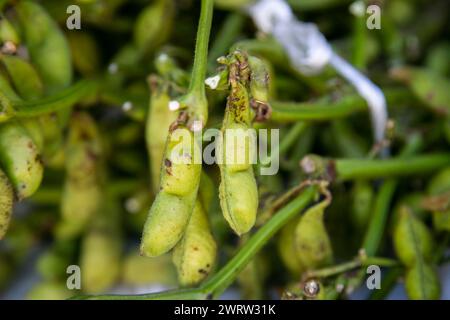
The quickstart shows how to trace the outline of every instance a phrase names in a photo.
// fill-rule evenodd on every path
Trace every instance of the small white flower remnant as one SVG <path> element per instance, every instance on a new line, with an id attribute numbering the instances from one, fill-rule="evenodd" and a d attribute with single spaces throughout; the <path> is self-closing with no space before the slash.
<path id="1" fill-rule="evenodd" d="M 125 112 L 129 112 L 133 107 L 133 104 L 129 101 L 125 101 L 127 102 L 124 102 L 122 106 L 122 110 Z"/>
<path id="2" fill-rule="evenodd" d="M 210 89 L 214 90 L 216 89 L 218 85 L 220 80 L 220 76 L 218 75 L 210 77 L 209 76 L 206 80 L 205 78 L 205 84 L 210 87 Z"/>
<path id="3" fill-rule="evenodd" d="M 168 107 L 170 111 L 175 111 L 179 109 L 180 107 L 180 103 L 178 101 L 174 100 L 173 100 L 168 103 Z"/>
<path id="4" fill-rule="evenodd" d="M 117 73 L 118 69 L 118 65 L 115 63 L 111 63 L 108 67 L 108 71 L 110 74 L 114 74 Z"/>
<path id="5" fill-rule="evenodd" d="M 365 6 L 364 1 L 360 0 L 353 2 L 349 7 L 349 9 L 350 13 L 357 17 L 362 17 L 365 13 Z"/>

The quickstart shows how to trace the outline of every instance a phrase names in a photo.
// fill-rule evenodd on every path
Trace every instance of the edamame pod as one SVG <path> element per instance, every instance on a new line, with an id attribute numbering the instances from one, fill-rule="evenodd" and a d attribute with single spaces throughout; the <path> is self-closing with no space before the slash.
<path id="1" fill-rule="evenodd" d="M 12 24 L 5 16 L 1 15 L 0 16 L 0 45 L 9 41 L 16 45 L 20 43 L 20 39 L 19 35 L 16 30 Z"/>
<path id="2" fill-rule="evenodd" d="M 35 99 L 41 97 L 43 93 L 44 88 L 41 80 L 38 74 L 32 65 L 28 62 L 17 56 L 0 55 L 0 60 L 6 68 L 14 86 L 18 93 L 22 98 L 26 100 Z"/>
<path id="3" fill-rule="evenodd" d="M 351 217 L 355 228 L 359 231 L 365 230 L 370 219 L 370 215 L 372 211 L 374 195 L 374 191 L 370 181 L 362 180 L 357 180 L 353 186 L 352 197 Z"/>
<path id="4" fill-rule="evenodd" d="M 95 74 L 98 70 L 100 65 L 99 48 L 93 36 L 89 33 L 77 30 L 67 32 L 67 39 L 71 50 L 73 63 L 76 70 L 84 76 L 91 76 Z"/>
<path id="5" fill-rule="evenodd" d="M 223 124 L 221 130 L 222 134 L 217 143 L 216 151 L 219 156 L 219 165 L 221 176 L 221 180 L 219 188 L 219 196 L 223 214 L 225 218 L 233 230 L 239 235 L 241 235 L 249 231 L 255 223 L 258 206 L 258 194 L 256 182 L 251 161 L 253 147 L 250 129 L 250 110 L 248 93 L 245 87 L 239 82 L 232 82 L 232 87 L 230 95 L 228 98 Z"/>
<path id="6" fill-rule="evenodd" d="M 4 237 L 8 229 L 12 213 L 14 196 L 13 188 L 4 172 L 0 168 L 0 241 Z"/>
<path id="7" fill-rule="evenodd" d="M 167 252 L 175 246 L 182 237 L 193 210 L 199 186 L 201 173 L 201 161 L 200 156 L 201 152 L 193 133 L 181 124 L 172 126 L 166 143 L 164 157 L 161 168 L 160 189 L 150 209 L 147 220 L 144 226 L 141 243 L 141 254 L 152 257 L 161 255 Z"/>
<path id="8" fill-rule="evenodd" d="M 170 125 L 177 118 L 177 113 L 169 109 L 170 95 L 169 97 L 167 84 L 158 84 L 156 78 L 149 79 L 151 90 L 150 103 L 150 107 L 147 118 L 146 127 L 146 136 L 147 150 L 149 154 L 150 162 L 152 185 L 155 192 L 158 190 L 160 176 L 160 172 L 166 143 Z"/>
<path id="9" fill-rule="evenodd" d="M 298 258 L 297 253 L 295 241 L 295 232 L 299 219 L 295 219 L 290 223 L 286 224 L 280 232 L 277 244 L 278 252 L 282 260 L 285 265 L 293 275 L 299 276 L 302 272 L 304 268 Z"/>
<path id="10" fill-rule="evenodd" d="M 136 286 L 134 285 L 154 284 L 168 286 L 172 286 L 176 285 L 176 273 L 169 254 L 149 259 L 140 255 L 139 252 L 131 252 L 124 260 L 122 279 L 125 284 L 131 285 Z"/>
<path id="11" fill-rule="evenodd" d="M 211 233 L 207 216 L 201 203 L 197 199 L 192 214 L 181 241 L 175 246 L 173 254 L 173 261 L 176 267 L 178 274 L 178 279 L 181 286 L 191 286 L 197 284 L 207 277 L 213 267 L 216 255 L 217 247 L 216 243 Z"/>
<path id="12" fill-rule="evenodd" d="M 81 279 L 82 290 L 89 293 L 96 293 L 103 292 L 109 288 L 117 281 L 120 274 L 122 247 L 122 236 L 120 228 L 120 214 L 119 205 L 115 199 L 104 198 L 104 205 L 101 210 L 97 211 L 92 224 L 87 231 L 83 238 L 81 250 L 80 265 L 83 275 Z"/>
<path id="13" fill-rule="evenodd" d="M 31 290 L 27 294 L 27 299 L 32 300 L 63 300 L 67 299 L 76 294 L 77 293 L 68 289 L 65 282 L 45 281 L 33 286 Z"/>
<path id="14" fill-rule="evenodd" d="M 296 227 L 295 234 L 295 243 L 297 255 L 298 258 L 307 269 L 315 269 L 326 266 L 332 263 L 333 257 L 332 248 L 328 234 L 324 224 L 324 213 L 325 209 L 329 204 L 329 200 L 325 198 L 325 200 L 307 210 L 300 219 Z"/>
<path id="15" fill-rule="evenodd" d="M 146 52 L 151 49 L 156 48 L 166 41 L 171 32 L 171 29 L 174 16 L 174 4 L 172 0 L 156 0 L 142 11 L 138 17 L 134 29 L 134 41 L 141 51 Z"/>
<path id="16" fill-rule="evenodd" d="M 72 68 L 70 52 L 68 44 L 63 34 L 57 24 L 47 12 L 38 3 L 31 1 L 21 1 L 15 6 L 22 28 L 25 42 L 33 64 L 39 73 L 48 92 L 54 92 L 69 85 L 72 79 Z"/>
<path id="17" fill-rule="evenodd" d="M 69 133 L 65 149 L 67 157 L 66 162 L 66 176 L 61 203 L 61 211 L 63 219 L 63 225 L 67 223 L 71 227 L 61 229 L 66 231 L 68 237 L 75 235 L 82 231 L 85 226 L 93 216 L 97 212 L 102 201 L 103 173 L 103 169 L 102 148 L 100 134 L 94 121 L 87 113 L 78 113 L 73 115 L 70 122 Z M 61 236 L 66 232 L 62 232 Z"/>
<path id="18" fill-rule="evenodd" d="M 0 164 L 6 173 L 11 182 L 14 187 L 16 195 L 19 200 L 30 196 L 36 191 L 40 184 L 43 176 L 43 165 L 36 145 L 27 133 L 25 129 L 18 123 L 14 121 L 0 125 Z"/>

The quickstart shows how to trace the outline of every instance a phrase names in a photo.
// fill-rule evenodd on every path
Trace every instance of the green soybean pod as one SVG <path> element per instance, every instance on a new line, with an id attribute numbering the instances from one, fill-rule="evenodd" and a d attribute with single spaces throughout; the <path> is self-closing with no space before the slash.
<path id="1" fill-rule="evenodd" d="M 72 79 L 72 67 L 69 46 L 62 32 L 59 28 L 57 24 L 47 12 L 37 3 L 33 1 L 21 1 L 15 6 L 22 28 L 25 42 L 33 64 L 39 73 L 48 92 L 54 92 L 69 85 Z"/>
<path id="2" fill-rule="evenodd" d="M 402 206 L 399 210 L 398 220 L 394 228 L 393 239 L 395 251 L 400 261 L 407 267 L 412 266 L 419 262 L 419 260 L 430 261 L 433 250 L 433 240 L 430 232 L 423 222 L 416 218 L 407 206 Z"/>
<path id="3" fill-rule="evenodd" d="M 179 283 L 183 286 L 192 286 L 198 284 L 208 276 L 214 264 L 217 252 L 217 245 L 211 233 L 207 215 L 200 201 L 197 200 L 182 239 L 175 247 L 173 253 L 173 261 L 177 270 Z"/>
<path id="4" fill-rule="evenodd" d="M 369 221 L 373 206 L 374 195 L 374 191 L 370 181 L 363 180 L 359 180 L 354 183 L 352 194 L 351 213 L 351 219 L 354 225 L 359 232 L 362 232 L 366 228 Z"/>
<path id="5" fill-rule="evenodd" d="M 293 275 L 298 276 L 303 272 L 304 268 L 300 260 L 297 255 L 295 240 L 295 232 L 297 224 L 298 224 L 299 218 L 297 218 L 292 221 L 283 227 L 279 235 L 277 243 L 278 252 L 280 257 L 284 264 Z"/>
<path id="6" fill-rule="evenodd" d="M 26 296 L 27 300 L 63 300 L 67 299 L 76 294 L 76 292 L 69 290 L 65 282 L 49 281 L 43 281 L 33 286 Z"/>
<path id="7" fill-rule="evenodd" d="M 8 229 L 12 213 L 13 208 L 14 194 L 13 188 L 8 179 L 5 173 L 0 169 L 0 241 L 4 237 Z"/>
<path id="8" fill-rule="evenodd" d="M 134 29 L 134 42 L 143 53 L 145 53 L 150 50 L 153 50 L 165 42 L 171 33 L 175 10 L 173 0 L 156 0 L 142 11 L 137 18 L 137 19 Z"/>
<path id="9" fill-rule="evenodd" d="M 168 136 L 161 168 L 160 189 L 150 209 L 143 231 L 141 243 L 141 254 L 152 257 L 161 255 L 167 252 L 175 246 L 182 237 L 193 210 L 199 186 L 201 173 L 201 163 L 200 154 L 201 152 L 193 133 L 184 126 L 180 125 L 171 130 Z"/>
<path id="10" fill-rule="evenodd" d="M 141 256 L 138 251 L 134 251 L 124 258 L 122 276 L 122 280 L 125 284 L 135 286 L 149 284 L 156 284 L 170 287 L 175 286 L 177 282 L 176 273 L 171 256 L 168 254 L 156 257 L 150 259 L 146 257 Z"/>
<path id="11" fill-rule="evenodd" d="M 37 72 L 31 64 L 25 60 L 17 56 L 4 55 L 0 55 L 0 60 L 6 68 L 14 86 L 18 93 L 23 99 L 27 100 L 39 98 L 43 95 L 43 84 Z"/>
<path id="12" fill-rule="evenodd" d="M 177 113 L 169 109 L 170 95 L 169 97 L 167 84 L 157 84 L 157 79 L 150 79 L 151 96 L 150 97 L 150 108 L 147 116 L 146 125 L 146 137 L 147 151 L 149 154 L 151 174 L 153 189 L 156 192 L 159 186 L 160 172 L 166 143 L 170 125 L 176 120 Z"/>
<path id="13" fill-rule="evenodd" d="M 94 37 L 90 33 L 79 30 L 74 30 L 66 33 L 72 56 L 72 60 L 75 68 L 80 74 L 87 77 L 93 75 L 97 73 L 100 67 L 100 49 L 97 44 Z"/>
<path id="14" fill-rule="evenodd" d="M 14 121 L 10 121 L 0 126 L 0 165 L 3 169 L 14 187 L 16 195 L 19 200 L 30 196 L 36 191 L 40 184 L 43 176 L 43 166 L 38 149 L 32 138 L 28 134 L 24 128 L 18 123 Z"/>
<path id="15" fill-rule="evenodd" d="M 250 81 L 250 91 L 252 98 L 258 102 L 264 103 L 268 103 L 270 89 L 269 88 L 270 81 L 269 76 L 269 71 L 266 63 L 262 60 L 254 56 L 248 56 L 248 61 L 250 68 L 251 72 Z"/>
<path id="16" fill-rule="evenodd" d="M 306 269 L 315 269 L 326 266 L 331 264 L 333 260 L 333 255 L 330 241 L 324 222 L 324 213 L 325 209 L 329 204 L 329 200 L 326 199 L 307 210 L 301 218 L 296 226 L 295 233 L 295 243 L 297 256 Z"/>
<path id="17" fill-rule="evenodd" d="M 87 113 L 77 113 L 72 116 L 69 127 L 69 132 L 65 148 L 66 158 L 66 174 L 61 203 L 61 211 L 63 219 L 61 231 L 60 236 L 64 236 L 70 237 L 80 233 L 98 210 L 102 201 L 103 187 L 103 152 L 101 139 L 99 131 L 95 122 Z M 64 227 L 65 224 L 69 225 Z"/>
<path id="18" fill-rule="evenodd" d="M 219 165 L 221 176 L 221 180 L 219 188 L 219 195 L 221 208 L 224 216 L 232 229 L 239 235 L 241 235 L 249 231 L 255 223 L 258 206 L 258 194 L 256 182 L 251 161 L 253 147 L 250 129 L 250 111 L 248 94 L 245 87 L 241 83 L 236 83 L 232 89 L 228 100 L 223 123 L 221 131 L 222 133 L 218 140 L 216 150 L 219 156 Z"/>
<path id="19" fill-rule="evenodd" d="M 438 276 L 436 271 L 434 267 L 427 263 L 417 263 L 410 268 L 406 271 L 405 280 L 405 286 L 406 292 L 409 298 L 413 300 L 435 300 L 439 299 L 440 295 L 440 285 Z"/>
<path id="20" fill-rule="evenodd" d="M 450 171 L 450 167 L 444 169 L 440 172 L 435 175 L 431 180 L 427 188 L 428 194 L 435 197 L 438 197 L 440 201 L 438 202 L 442 202 L 441 208 L 437 208 L 433 212 L 433 224 L 435 228 L 440 231 L 450 231 Z"/>
<path id="21" fill-rule="evenodd" d="M 81 280 L 82 291 L 89 293 L 98 293 L 103 292 L 116 283 L 120 276 L 121 266 L 122 247 L 121 216 L 120 205 L 116 199 L 107 196 L 102 199 L 103 203 L 93 218 L 92 222 L 83 237 L 80 256 L 80 267 L 83 273 Z"/>
<path id="22" fill-rule="evenodd" d="M 20 43 L 20 38 L 18 33 L 12 23 L 4 16 L 0 14 L 0 45 L 9 41 L 16 45 Z"/>

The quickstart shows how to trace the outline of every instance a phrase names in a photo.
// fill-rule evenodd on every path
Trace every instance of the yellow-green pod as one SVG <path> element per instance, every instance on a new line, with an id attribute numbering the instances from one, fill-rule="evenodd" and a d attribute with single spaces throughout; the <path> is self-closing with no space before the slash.
<path id="1" fill-rule="evenodd" d="M 249 56 L 248 60 L 251 72 L 250 81 L 250 91 L 252 98 L 258 102 L 263 103 L 267 103 L 269 98 L 269 71 L 264 61 L 258 58 L 253 56 Z"/>
<path id="2" fill-rule="evenodd" d="M 155 284 L 167 286 L 175 286 L 177 281 L 176 276 L 176 272 L 172 262 L 171 256 L 168 254 L 152 258 L 143 257 L 137 252 L 132 252 L 125 258 L 123 263 L 122 280 L 124 284 L 132 285 L 133 286 L 149 284 Z"/>
<path id="3" fill-rule="evenodd" d="M 211 233 L 208 218 L 201 203 L 197 200 L 192 214 L 181 241 L 175 247 L 173 253 L 173 261 L 177 269 L 179 283 L 183 286 L 192 286 L 197 284 L 206 278 L 212 269 L 215 261 L 217 250 L 217 245 Z"/>
<path id="4" fill-rule="evenodd" d="M 437 272 L 434 267 L 426 263 L 420 263 L 416 264 L 407 270 L 405 278 L 405 288 L 409 299 L 416 300 L 436 300 L 440 298 L 440 285 L 439 278 Z"/>
<path id="5" fill-rule="evenodd" d="M 172 128 L 167 139 L 161 170 L 161 180 L 160 190 L 155 199 L 150 209 L 147 220 L 144 226 L 141 244 L 141 254 L 148 256 L 158 256 L 165 253 L 174 247 L 181 238 L 191 216 L 197 194 L 201 173 L 201 154 L 199 146 L 192 132 L 180 125 L 178 128 Z"/>
<path id="6" fill-rule="evenodd" d="M 27 300 L 65 300 L 77 294 L 77 292 L 68 289 L 65 282 L 45 281 L 33 286 L 26 296 Z"/>
<path id="7" fill-rule="evenodd" d="M 252 168 L 248 169 L 248 170 L 239 172 L 229 173 L 224 170 L 221 182 L 219 188 L 220 203 L 222 208 L 223 214 L 230 226 L 239 236 L 249 231 L 255 223 L 258 206 L 258 196 L 257 187 Z"/>
<path id="8" fill-rule="evenodd" d="M 442 114 L 450 115 L 450 81 L 443 76 L 430 70 L 418 68 L 403 68 L 399 69 L 394 69 L 392 73 L 394 77 L 406 82 L 417 97 L 426 105 L 435 111 Z"/>
<path id="9" fill-rule="evenodd" d="M 219 195 L 222 211 L 225 218 L 233 230 L 239 235 L 246 233 L 252 228 L 255 222 L 258 205 L 258 192 L 256 182 L 251 164 L 252 146 L 250 135 L 250 110 L 248 93 L 245 87 L 240 83 L 237 82 L 232 84 L 231 92 L 227 104 L 222 129 L 222 137 L 218 139 L 217 149 L 221 180 L 219 188 Z"/>
<path id="10" fill-rule="evenodd" d="M 121 266 L 122 244 L 122 236 L 120 228 L 120 216 L 121 212 L 118 209 L 118 204 L 114 199 L 104 198 L 104 204 L 97 213 L 92 223 L 83 238 L 81 247 L 80 268 L 82 273 L 81 278 L 81 287 L 84 292 L 89 293 L 99 293 L 104 292 L 116 283 L 120 276 Z"/>
<path id="11" fill-rule="evenodd" d="M 20 38 L 18 33 L 12 24 L 5 16 L 1 15 L 0 16 L 0 44 L 2 44 L 8 41 L 9 41 L 16 45 L 20 43 Z"/>
<path id="12" fill-rule="evenodd" d="M 197 191 L 200 179 L 201 171 L 201 151 L 197 142 L 192 132 L 184 127 L 180 127 L 170 132 L 168 136 L 166 144 L 166 148 L 162 162 L 161 168 L 160 187 L 162 191 L 171 194 L 181 196 L 188 196 L 193 190 Z"/>
<path id="13" fill-rule="evenodd" d="M 42 277 L 47 280 L 63 280 L 67 278 L 67 274 L 66 271 L 68 266 L 72 264 L 72 260 L 74 257 L 75 249 L 76 249 L 74 241 L 56 241 L 49 250 L 39 257 L 37 261 L 36 268 Z"/>
<path id="14" fill-rule="evenodd" d="M 284 264 L 293 275 L 298 276 L 302 273 L 304 269 L 301 262 L 298 258 L 297 253 L 295 242 L 295 232 L 297 224 L 299 219 L 295 219 L 286 225 L 285 225 L 280 232 L 277 242 L 277 246 L 280 257 Z"/>
<path id="15" fill-rule="evenodd" d="M 33 1 L 20 1 L 15 7 L 17 13 L 20 21 L 23 32 L 25 42 L 33 64 L 39 73 L 48 92 L 54 92 L 69 85 L 72 79 L 72 67 L 69 46 L 62 32 L 59 28 L 57 24 L 47 12 L 37 3 Z"/>
<path id="16" fill-rule="evenodd" d="M 76 30 L 66 32 L 68 42 L 71 50 L 73 64 L 75 68 L 78 72 L 84 76 L 89 76 L 93 75 L 98 72 L 100 65 L 100 50 L 94 38 L 90 33 Z"/>
<path id="17" fill-rule="evenodd" d="M 23 126 L 36 145 L 41 154 L 44 149 L 44 136 L 42 132 L 42 128 L 40 123 L 38 119 L 36 118 L 24 118 L 19 120 L 21 125 Z"/>
<path id="18" fill-rule="evenodd" d="M 146 221 L 144 227 L 141 242 L 141 254 L 149 257 L 153 257 L 161 255 L 172 249 L 181 239 L 188 223 L 194 207 L 196 193 L 186 197 L 181 197 L 163 192 L 159 192 L 154 201 L 151 207 Z"/>
<path id="19" fill-rule="evenodd" d="M 17 92 L 22 98 L 26 100 L 35 99 L 41 97 L 43 94 L 44 89 L 43 84 L 37 72 L 31 64 L 25 60 L 17 56 L 4 55 L 0 55 L 0 60 L 6 68 L 8 72 L 14 86 Z"/>
<path id="20" fill-rule="evenodd" d="M 43 167 L 39 152 L 37 147 L 33 140 L 22 126 L 16 122 L 11 121 L 0 126 L 0 164 L 14 187 L 18 199 L 22 199 L 30 196 L 36 191 L 40 184 L 43 176 Z"/>
<path id="21" fill-rule="evenodd" d="M 265 291 L 265 281 L 267 277 L 269 270 L 269 262 L 264 255 L 258 254 L 252 259 L 240 273 L 237 279 L 241 290 L 241 299 L 248 300 L 260 300 L 265 298 L 267 294 Z"/>
<path id="22" fill-rule="evenodd" d="M 66 156 L 66 176 L 61 204 L 61 209 L 63 220 L 69 222 L 72 228 L 75 233 L 81 232 L 84 227 L 98 210 L 102 200 L 103 178 L 103 167 L 102 150 L 100 134 L 94 120 L 86 113 L 74 114 L 70 122 L 69 133 L 65 148 Z"/>
<path id="23" fill-rule="evenodd" d="M 4 237 L 8 229 L 12 213 L 13 208 L 14 194 L 13 188 L 4 172 L 0 168 L 0 241 Z"/>
<path id="24" fill-rule="evenodd" d="M 374 195 L 374 191 L 370 181 L 362 180 L 355 181 L 352 193 L 351 214 L 351 218 L 354 226 L 357 228 L 358 232 L 363 232 L 365 229 L 370 219 L 370 215 L 372 211 L 373 201 Z"/>
<path id="25" fill-rule="evenodd" d="M 137 19 L 134 29 L 134 41 L 141 51 L 146 52 L 150 50 L 153 50 L 165 42 L 171 33 L 175 10 L 173 0 L 156 0 L 142 11 L 137 18 Z"/>
<path id="26" fill-rule="evenodd" d="M 13 101 L 20 101 L 20 98 L 11 86 L 7 77 L 0 72 L 0 123 L 5 122 L 13 116 L 15 111 L 13 105 Z"/>
<path id="27" fill-rule="evenodd" d="M 400 208 L 397 224 L 394 229 L 393 240 L 396 253 L 401 262 L 408 267 L 414 266 L 419 260 L 430 261 L 433 250 L 433 240 L 430 232 L 423 222 L 416 218 L 409 208 L 405 206 Z"/>
<path id="28" fill-rule="evenodd" d="M 147 150 L 149 155 L 151 174 L 153 189 L 156 193 L 159 187 L 162 162 L 166 143 L 170 125 L 176 120 L 177 113 L 169 109 L 170 96 L 168 94 L 167 86 L 151 83 L 150 109 L 147 116 L 146 127 L 146 136 Z"/>
<path id="29" fill-rule="evenodd" d="M 331 264 L 333 260 L 333 255 L 330 241 L 324 222 L 324 213 L 325 209 L 329 204 L 329 200 L 325 200 L 308 209 L 300 219 L 296 227 L 295 234 L 295 243 L 297 256 L 301 263 L 305 268 L 314 270 Z"/>

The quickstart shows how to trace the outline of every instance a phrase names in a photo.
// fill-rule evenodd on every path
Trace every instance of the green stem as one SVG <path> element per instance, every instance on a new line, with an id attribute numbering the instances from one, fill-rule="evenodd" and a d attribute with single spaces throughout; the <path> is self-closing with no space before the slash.
<path id="1" fill-rule="evenodd" d="M 18 117 L 31 117 L 38 116 L 62 110 L 70 107 L 96 91 L 98 84 L 92 80 L 82 80 L 77 83 L 53 95 L 36 100 L 15 102 L 12 104 L 15 110 L 14 115 Z"/>
<path id="2" fill-rule="evenodd" d="M 333 276 L 342 273 L 347 272 L 356 268 L 372 265 L 377 265 L 381 267 L 391 267 L 399 265 L 397 261 L 385 258 L 370 257 L 362 258 L 359 257 L 354 260 L 336 265 L 318 270 L 314 270 L 306 273 L 305 278 L 309 279 L 312 278 L 321 278 Z"/>
<path id="3" fill-rule="evenodd" d="M 324 121 L 342 118 L 358 112 L 369 111 L 365 100 L 359 94 L 354 94 L 352 95 L 347 95 L 335 102 L 329 101 L 326 99 L 320 99 L 320 102 L 306 102 L 302 103 L 273 101 L 270 102 L 272 110 L 271 120 L 279 122 L 310 121 Z M 388 105 L 395 105 L 402 102 L 411 100 L 411 94 L 405 89 L 388 89 L 384 91 Z"/>
<path id="4" fill-rule="evenodd" d="M 436 153 L 405 158 L 401 157 L 383 160 L 369 159 L 339 159 L 335 161 L 335 167 L 338 179 L 342 181 L 356 179 L 369 179 L 394 177 L 423 174 L 434 171 L 444 167 L 450 165 L 450 153 Z"/>
<path id="5" fill-rule="evenodd" d="M 398 180 L 391 179 L 386 181 L 385 181 L 378 191 L 378 194 L 375 200 L 374 209 L 374 213 L 370 222 L 369 227 L 366 234 L 363 242 L 363 246 L 365 253 L 369 256 L 373 256 L 379 248 L 383 234 L 384 227 L 387 219 L 390 205 L 392 201 L 393 196 L 398 184 Z"/>
<path id="6" fill-rule="evenodd" d="M 318 187 L 317 185 L 307 187 L 294 199 L 282 208 L 264 225 L 250 238 L 233 258 L 220 270 L 202 285 L 198 288 L 191 289 L 175 290 L 157 293 L 138 295 L 110 295 L 88 296 L 74 297 L 78 299 L 139 299 L 197 299 L 216 298 L 221 295 L 226 288 L 233 283 L 240 272 L 247 264 L 272 237 L 277 232 L 289 221 L 307 207 L 314 199 L 317 193 Z"/>
<path id="7" fill-rule="evenodd" d="M 196 40 L 195 53 L 194 60 L 189 89 L 189 93 L 194 93 L 205 98 L 205 87 L 204 82 L 206 74 L 206 70 L 208 61 L 208 46 L 213 14 L 213 0 L 201 0 L 201 10 Z"/>

